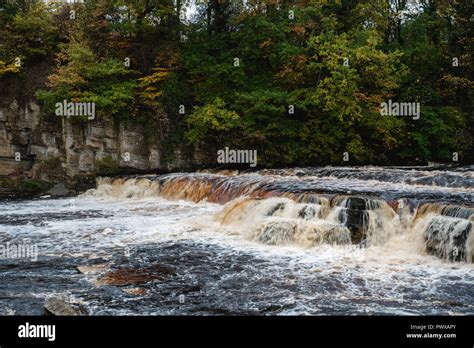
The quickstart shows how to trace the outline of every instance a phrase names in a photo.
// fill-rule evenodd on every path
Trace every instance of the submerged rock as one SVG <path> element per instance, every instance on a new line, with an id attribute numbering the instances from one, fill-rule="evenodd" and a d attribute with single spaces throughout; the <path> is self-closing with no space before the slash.
<path id="1" fill-rule="evenodd" d="M 57 184 L 49 190 L 46 192 L 53 197 L 62 197 L 67 196 L 71 193 L 70 190 L 65 187 L 64 183 L 61 183 Z"/>

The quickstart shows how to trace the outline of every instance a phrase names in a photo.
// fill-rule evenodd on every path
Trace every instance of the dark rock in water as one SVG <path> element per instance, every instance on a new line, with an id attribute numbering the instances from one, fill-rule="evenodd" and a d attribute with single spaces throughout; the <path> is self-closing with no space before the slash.
<path id="1" fill-rule="evenodd" d="M 345 226 L 351 231 L 351 238 L 353 243 L 359 243 L 365 238 L 366 232 L 366 222 L 368 218 L 368 214 L 366 210 L 347 209 L 343 209 L 341 213 L 340 221 L 343 221 Z"/>
<path id="2" fill-rule="evenodd" d="M 273 216 L 276 212 L 281 211 L 285 208 L 285 203 L 278 203 L 267 212 L 267 216 Z"/>
<path id="3" fill-rule="evenodd" d="M 68 298 L 62 297 L 53 297 L 46 299 L 44 306 L 45 311 L 48 315 L 61 316 L 84 316 L 90 314 L 86 306 L 80 303 L 72 302 L 67 299 Z"/>
<path id="4" fill-rule="evenodd" d="M 300 218 L 307 219 L 313 219 L 317 214 L 316 210 L 312 207 L 307 205 L 308 206 L 303 207 L 298 213 L 298 215 Z"/>
<path id="5" fill-rule="evenodd" d="M 467 242 L 472 229 L 472 222 L 465 219 L 440 216 L 434 216 L 431 220 L 428 226 L 424 232 L 427 252 L 443 259 L 454 261 L 466 261 L 471 262 L 474 260 L 468 260 L 468 256 L 471 252 L 467 249 L 471 247 Z"/>
<path id="6" fill-rule="evenodd" d="M 339 213 L 338 218 L 339 222 L 340 222 L 350 230 L 351 234 L 351 238 L 353 243 L 357 244 L 364 240 L 366 235 L 366 232 L 368 216 L 367 208 L 368 204 L 368 199 L 361 197 L 346 197 L 348 198 L 338 202 L 339 197 L 336 197 L 332 205 L 343 207 Z"/>
<path id="7" fill-rule="evenodd" d="M 357 210 L 365 210 L 367 206 L 367 199 L 360 197 L 349 197 L 346 202 L 346 207 L 350 209 Z"/>
<path id="8" fill-rule="evenodd" d="M 64 183 L 61 183 L 57 184 L 46 193 L 50 195 L 53 197 L 62 197 L 67 196 L 71 193 L 70 192 L 65 186 Z"/>
<path id="9" fill-rule="evenodd" d="M 358 244 L 364 241 L 367 237 L 367 231 L 369 227 L 369 211 L 378 210 L 382 208 L 383 202 L 379 200 L 365 197 L 351 196 L 341 200 L 341 197 L 337 197 L 332 201 L 333 206 L 338 206 L 342 208 L 337 219 L 350 230 L 351 234 L 352 243 Z"/>

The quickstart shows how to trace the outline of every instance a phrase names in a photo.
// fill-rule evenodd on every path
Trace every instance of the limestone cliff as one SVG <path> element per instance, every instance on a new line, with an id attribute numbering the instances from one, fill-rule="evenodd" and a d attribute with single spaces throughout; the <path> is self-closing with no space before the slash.
<path id="1" fill-rule="evenodd" d="M 72 118 L 62 117 L 44 112 L 39 104 L 33 98 L 20 101 L 12 99 L 5 104 L 5 100 L 0 100 L 0 175 L 17 176 L 22 176 L 46 181 L 57 182 L 75 183 L 79 180 L 92 177 L 102 168 L 127 168 L 131 171 L 143 171 L 183 169 L 189 167 L 190 161 L 184 159 L 179 149 L 175 150 L 175 159 L 170 163 L 164 163 L 158 144 L 147 144 L 144 127 L 139 124 L 118 124 L 113 119 L 101 117 L 86 122 L 78 122 Z"/>

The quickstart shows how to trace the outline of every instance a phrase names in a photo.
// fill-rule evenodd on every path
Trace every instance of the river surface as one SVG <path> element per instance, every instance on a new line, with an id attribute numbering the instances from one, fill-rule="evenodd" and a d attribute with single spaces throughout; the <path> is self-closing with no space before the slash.
<path id="1" fill-rule="evenodd" d="M 474 315 L 473 219 L 474 193 L 474 175 L 471 167 L 443 170 L 364 167 L 360 168 L 326 168 L 266 170 L 255 173 L 204 173 L 145 176 L 98 180 L 98 188 L 74 198 L 0 202 L 0 315 L 42 315 L 46 298 L 60 296 L 85 305 L 93 315 L 346 315 Z M 361 222 L 352 223 L 359 215 Z"/>

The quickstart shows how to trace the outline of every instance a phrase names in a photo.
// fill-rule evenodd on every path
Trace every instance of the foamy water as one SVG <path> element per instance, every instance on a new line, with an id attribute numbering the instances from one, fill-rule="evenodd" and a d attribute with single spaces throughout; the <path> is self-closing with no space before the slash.
<path id="1" fill-rule="evenodd" d="M 453 262 L 427 250 L 426 233 L 438 233 L 440 228 L 461 233 L 469 222 L 466 211 L 453 213 L 439 205 L 426 207 L 415 222 L 416 210 L 410 210 L 405 217 L 399 205 L 395 212 L 385 201 L 367 200 L 363 244 L 354 243 L 353 229 L 349 229 L 344 212 L 353 210 L 353 203 L 347 198 L 321 198 L 304 203 L 285 197 L 251 198 L 240 197 L 225 204 L 209 203 L 205 197 L 198 202 L 178 199 L 195 193 L 189 191 L 203 183 L 184 184 L 188 192 L 177 192 L 174 199 L 170 185 L 162 198 L 163 182 L 131 180 L 114 185 L 107 182 L 78 198 L 0 203 L 0 240 L 3 245 L 35 244 L 38 249 L 37 261 L 24 258 L 0 258 L 0 314 L 41 314 L 44 298 L 53 294 L 66 294 L 85 302 L 94 314 L 107 315 L 183 314 L 188 315 L 229 314 L 474 314 L 474 268 L 471 262 Z M 170 270 L 170 276 L 140 282 L 126 281 L 124 285 L 100 282 L 111 271 L 123 269 L 140 270 L 157 264 Z M 85 266 L 93 270 L 80 272 L 77 268 Z M 459 193 L 460 187 L 444 188 Z"/>

